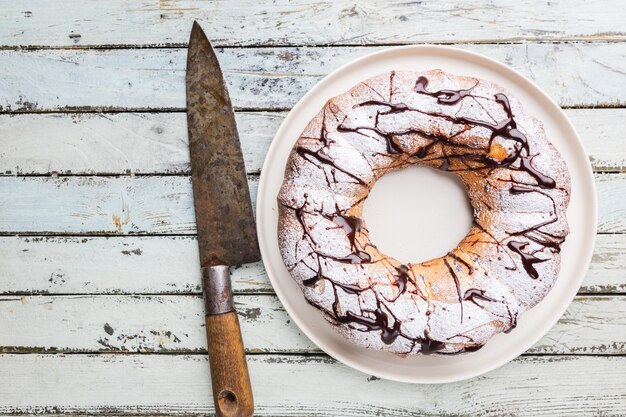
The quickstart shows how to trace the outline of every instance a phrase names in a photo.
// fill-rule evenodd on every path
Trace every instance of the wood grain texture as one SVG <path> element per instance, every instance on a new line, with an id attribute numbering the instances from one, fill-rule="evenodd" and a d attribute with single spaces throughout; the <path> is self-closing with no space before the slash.
<path id="1" fill-rule="evenodd" d="M 0 294 L 170 294 L 200 294 L 200 273 L 197 241 L 192 236 L 92 237 L 6 237 L 0 237 Z M 584 293 L 626 293 L 626 234 L 607 235 L 601 234 L 597 238 L 592 262 L 580 291 Z M 273 293 L 272 288 L 262 263 L 258 262 L 231 269 L 234 293 Z"/>
<path id="2" fill-rule="evenodd" d="M 23 177 L 19 178 L 3 178 L 0 182 L 0 209 L 3 213 L 2 219 L 6 222 L 5 229 L 39 232 L 49 229 L 74 233 L 188 233 L 195 233 L 195 221 L 190 177 L 121 177 L 117 178 L 99 177 L 64 177 L 60 178 Z M 257 177 L 250 182 L 253 196 L 256 195 Z M 25 212 L 36 210 L 28 216 Z"/>
<path id="3" fill-rule="evenodd" d="M 0 175 L 27 175 L 52 173 L 67 174 L 171 174 L 190 173 L 189 152 L 186 113 L 58 113 L 54 114 L 0 114 Z M 286 113 L 253 112 L 235 114 L 248 173 L 259 173 L 270 143 Z"/>
<path id="4" fill-rule="evenodd" d="M 626 109 L 569 109 L 564 112 L 572 122 L 582 140 L 594 171 L 615 172 L 626 172 L 626 147 L 618 132 L 626 129 Z"/>
<path id="5" fill-rule="evenodd" d="M 0 352 L 41 352 L 45 351 L 73 353 L 115 352 L 130 353 L 142 352 L 177 353 L 206 353 L 207 347 L 204 318 L 204 306 L 200 296 L 112 296 L 91 295 L 87 296 L 0 296 L 0 316 L 4 320 L 0 337 Z M 528 352 L 538 354 L 584 354 L 625 355 L 626 349 L 626 296 L 577 296 L 555 327 Z M 274 295 L 240 295 L 235 298 L 246 351 L 250 353 L 320 353 L 319 349 L 299 331 Z"/>
<path id="6" fill-rule="evenodd" d="M 116 235 L 131 234 L 195 234 L 195 221 L 190 177 L 176 176 L 125 176 L 114 177 L 5 177 L 0 180 L 0 233 L 8 234 L 19 233 L 33 233 L 112 234 Z M 598 231 L 602 233 L 626 233 L 626 174 L 595 174 L 599 205 L 599 218 Z M 252 175 L 248 180 L 254 209 L 259 178 Z"/>
<path id="7" fill-rule="evenodd" d="M 620 181 L 620 185 L 616 187 L 611 186 L 616 179 L 612 174 L 598 174 L 595 178 L 598 202 L 598 231 L 605 233 L 623 233 L 626 225 L 623 221 L 626 222 L 626 176 L 622 177 L 625 181 Z M 623 175 L 619 174 L 620 180 Z"/>
<path id="8" fill-rule="evenodd" d="M 622 416 L 626 407 L 626 395 L 623 389 L 623 377 L 626 372 L 626 357 L 522 357 L 479 378 L 445 385 L 426 385 L 418 386 L 381 380 L 353 370 L 325 357 L 260 355 L 249 357 L 250 376 L 255 390 L 256 414 L 260 416 L 407 416 L 423 415 L 452 416 L 479 415 L 484 417 L 517 416 L 543 416 L 556 413 L 560 416 Z M 5 355 L 0 355 L 0 373 L 12 376 L 11 383 L 3 386 L 3 394 L 0 398 L 0 413 L 66 412 L 77 413 L 155 413 L 168 415 L 212 413 L 207 359 L 202 355 Z"/>
<path id="9" fill-rule="evenodd" d="M 186 174 L 190 173 L 186 118 L 185 113 L 57 113 L 53 114 L 0 114 L 0 175 L 84 174 Z M 572 120 L 582 139 L 594 170 L 608 172 L 626 172 L 626 152 L 620 132 L 626 131 L 626 109 L 567 109 L 566 114 Z M 248 173 L 259 173 L 271 141 L 286 113 L 282 112 L 236 113 L 236 117 L 246 166 Z"/>
<path id="10" fill-rule="evenodd" d="M 594 256 L 581 291 L 603 295 L 578 295 L 558 324 L 525 356 L 479 378 L 443 386 L 398 384 L 361 374 L 326 357 L 295 327 L 274 294 L 261 262 L 233 270 L 234 288 L 259 416 L 446 416 L 626 416 L 626 395 L 623 388 L 626 369 L 626 149 L 621 133 L 626 129 L 626 9 L 619 0 L 601 2 L 528 0 L 524 2 L 480 0 L 471 2 L 341 1 L 278 1 L 114 0 L 97 2 L 32 0 L 3 3 L 0 15 L 0 195 L 0 346 L 11 353 L 0 353 L 0 415 L 170 415 L 205 416 L 214 412 L 209 375 L 191 192 L 185 116 L 184 75 L 187 37 L 193 20 L 198 19 L 219 49 L 218 53 L 236 108 L 244 111 L 236 114 L 249 173 L 258 174 L 271 139 L 288 110 L 322 77 L 346 62 L 394 44 L 443 43 L 482 53 L 510 65 L 537 83 L 566 110 L 581 136 L 595 171 L 614 173 L 597 175 L 601 223 Z M 13 175 L 128 175 L 118 178 L 17 178 Z M 80 236 L 9 236 L 14 233 L 75 234 Z M 257 177 L 250 177 L 255 198 Z"/>
<path id="11" fill-rule="evenodd" d="M 0 50 L 0 61 L 4 67 L 0 87 L 0 112 L 67 110 L 185 109 L 185 93 L 184 84 L 186 49 L 166 49 L 62 50 Z M 622 106 L 626 104 L 626 85 L 622 69 L 626 63 L 626 43 L 582 43 L 469 44 L 458 47 L 484 54 L 515 68 L 535 82 L 562 106 Z M 384 49 L 379 47 L 281 48 L 218 49 L 218 55 L 234 106 L 239 109 L 288 109 L 326 74 L 358 57 Z"/>
<path id="12" fill-rule="evenodd" d="M 0 293 L 93 294 L 135 293 L 146 294 L 168 293 L 201 294 L 200 264 L 197 241 L 193 236 L 147 236 L 138 237 L 0 237 L 0 281 L 2 285 Z M 238 293 L 247 293 L 271 292 L 271 286 L 261 262 L 231 268 L 234 291 Z M 619 267 L 619 263 L 611 263 L 610 259 L 620 259 L 619 254 L 624 250 L 618 242 L 617 247 L 609 249 L 606 263 L 611 270 Z M 614 283 L 620 280 L 610 279 Z"/>
<path id="13" fill-rule="evenodd" d="M 93 296 L 16 297 L 0 296 L 0 310 L 3 321 L 3 330 L 0 334 L 0 350 L 7 352 L 45 351 L 62 352 L 114 352 L 207 353 L 204 306 L 201 296 Z M 256 353 L 271 352 L 292 353 L 320 352 L 299 330 L 291 320 L 275 296 L 260 296 L 237 296 L 235 302 L 241 325 L 246 351 Z M 608 343 L 595 343 L 596 349 Z"/>
<path id="14" fill-rule="evenodd" d="M 581 39 L 623 39 L 626 35 L 623 23 L 626 16 L 621 3 L 617 0 L 605 1 L 600 8 L 588 1 L 548 2 L 536 0 L 503 4 L 482 0 L 472 2 L 471 6 L 459 3 L 408 2 L 397 0 L 382 3 L 372 0 L 361 1 L 275 2 L 268 0 L 235 3 L 224 0 L 201 3 L 189 0 L 151 2 L 146 0 L 128 3 L 121 0 L 96 3 L 82 8 L 80 0 L 65 1 L 63 7 L 55 7 L 44 0 L 7 4 L 0 20 L 0 36 L 2 46 L 34 46 L 181 45 L 186 43 L 193 20 L 198 19 L 215 44 L 234 46 L 244 45 L 377 44 L 424 42 L 439 42 L 536 39 L 547 40 Z"/>
<path id="15" fill-rule="evenodd" d="M 254 402 L 250 380 L 237 312 L 232 311 L 224 314 L 210 315 L 205 317 L 212 390 L 215 410 L 218 417 L 252 417 L 254 410 Z"/>

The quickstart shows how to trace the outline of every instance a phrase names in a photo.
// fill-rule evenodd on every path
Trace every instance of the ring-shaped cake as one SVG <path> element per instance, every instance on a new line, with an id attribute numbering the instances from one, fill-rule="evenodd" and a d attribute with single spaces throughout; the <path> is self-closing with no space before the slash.
<path id="1" fill-rule="evenodd" d="M 524 112 L 519 102 L 502 87 L 487 81 L 434 70 L 426 72 L 392 71 L 361 82 L 345 93 L 330 99 L 304 130 L 291 151 L 279 197 L 279 245 L 283 260 L 308 301 L 344 336 L 360 346 L 406 355 L 421 353 L 453 354 L 478 350 L 495 334 L 513 330 L 520 315 L 544 298 L 559 275 L 560 247 L 569 231 L 565 214 L 570 195 L 570 178 L 564 161 L 546 137 L 541 123 Z M 363 204 L 375 182 L 385 173 L 412 165 L 427 166 L 457 175 L 465 186 L 474 214 L 473 226 L 467 236 L 444 256 L 421 263 L 404 264 L 378 250 L 370 240 L 362 215 Z M 419 193 L 419 184 L 406 192 Z"/>

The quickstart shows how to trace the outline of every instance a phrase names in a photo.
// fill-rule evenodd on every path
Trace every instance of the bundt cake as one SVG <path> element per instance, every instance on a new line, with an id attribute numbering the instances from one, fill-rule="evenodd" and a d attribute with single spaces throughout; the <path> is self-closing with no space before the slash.
<path id="1" fill-rule="evenodd" d="M 560 264 L 560 247 L 568 233 L 566 214 L 571 182 L 564 160 L 546 137 L 541 123 L 524 112 L 520 104 L 506 89 L 487 81 L 434 70 L 426 72 L 392 71 L 361 82 L 347 92 L 331 99 L 306 127 L 292 149 L 279 195 L 279 245 L 283 260 L 310 305 L 318 309 L 339 332 L 357 345 L 404 355 L 422 353 L 453 354 L 478 350 L 495 334 L 513 329 L 519 316 L 544 298 L 557 278 Z M 465 186 L 473 211 L 473 226 L 467 236 L 443 257 L 420 263 L 404 264 L 380 251 L 370 240 L 362 214 L 363 204 L 375 182 L 387 172 L 413 165 L 427 166 L 457 175 Z"/>

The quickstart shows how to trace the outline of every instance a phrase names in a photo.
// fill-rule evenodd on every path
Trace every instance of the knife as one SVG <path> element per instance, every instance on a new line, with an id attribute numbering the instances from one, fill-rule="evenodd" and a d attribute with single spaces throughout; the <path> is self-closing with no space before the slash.
<path id="1" fill-rule="evenodd" d="M 194 22 L 189 43 L 186 80 L 187 114 L 192 180 L 201 268 L 206 310 L 206 327 L 213 396 L 217 415 L 221 417 L 246 417 L 253 415 L 253 398 L 239 324 L 233 301 L 229 267 L 261 260 L 244 163 L 231 102 L 216 55 L 209 41 L 198 23 Z"/>

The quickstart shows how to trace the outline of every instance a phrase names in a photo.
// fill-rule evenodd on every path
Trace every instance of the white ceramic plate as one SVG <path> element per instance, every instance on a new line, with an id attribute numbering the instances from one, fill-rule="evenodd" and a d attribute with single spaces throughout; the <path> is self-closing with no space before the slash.
<path id="1" fill-rule="evenodd" d="M 474 377 L 494 369 L 512 360 L 538 342 L 560 318 L 577 292 L 584 277 L 592 255 L 597 221 L 596 195 L 592 171 L 580 140 L 571 124 L 557 104 L 529 80 L 509 67 L 481 55 L 448 47 L 436 46 L 408 46 L 388 49 L 368 55 L 343 66 L 326 77 L 307 93 L 291 111 L 278 130 L 265 160 L 258 190 L 257 209 L 258 232 L 262 256 L 268 275 L 279 298 L 294 321 L 307 336 L 329 355 L 352 367 L 369 374 L 393 380 L 416 383 L 444 383 Z M 308 122 L 321 109 L 328 99 L 344 92 L 360 81 L 390 70 L 408 70 L 421 71 L 438 68 L 456 74 L 482 78 L 502 85 L 521 101 L 526 111 L 543 122 L 547 135 L 566 161 L 571 175 L 572 188 L 571 199 L 567 214 L 571 232 L 562 248 L 562 264 L 559 278 L 548 296 L 534 308 L 520 317 L 518 325 L 511 333 L 495 335 L 480 351 L 454 356 L 417 356 L 402 358 L 389 353 L 364 349 L 349 342 L 337 333 L 313 307 L 309 306 L 284 265 L 279 251 L 277 235 L 278 212 L 276 198 L 283 179 L 285 165 L 291 148 Z M 405 242 L 410 247 L 414 242 Z M 429 187 L 425 183 L 418 187 Z"/>

